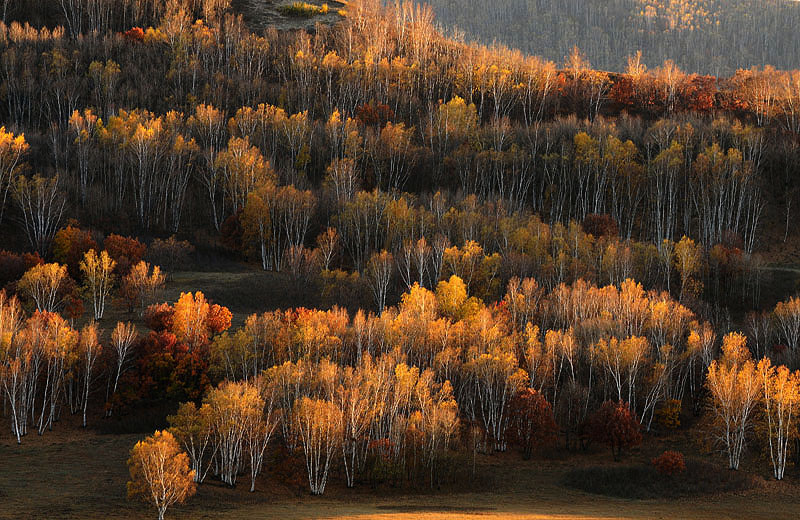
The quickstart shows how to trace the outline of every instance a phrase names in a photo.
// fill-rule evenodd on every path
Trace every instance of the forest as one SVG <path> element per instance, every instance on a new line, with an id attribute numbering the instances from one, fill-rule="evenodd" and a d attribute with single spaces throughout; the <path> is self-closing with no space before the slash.
<path id="1" fill-rule="evenodd" d="M 252 24 L 252 13 L 228 0 L 4 0 L 0 28 L 0 392 L 3 401 L 0 482 L 11 487 L 0 517 L 130 518 L 280 515 L 273 503 L 328 504 L 331 495 L 372 508 L 384 492 L 409 500 L 442 501 L 472 488 L 479 504 L 518 489 L 501 478 L 503 464 L 523 483 L 549 479 L 554 496 L 572 492 L 584 504 L 598 496 L 665 500 L 750 493 L 746 507 L 797 496 L 800 484 L 800 278 L 797 266 L 800 138 L 800 70 L 792 69 L 795 34 L 776 47 L 762 36 L 771 27 L 791 27 L 797 10 L 779 1 L 757 10 L 748 2 L 609 2 L 605 30 L 624 39 L 603 48 L 566 30 L 537 30 L 549 51 L 571 42 L 562 58 L 529 56 L 541 43 L 509 24 L 510 45 L 470 43 L 434 18 L 446 6 L 369 0 L 276 6 L 287 27 Z M 81 450 L 88 443 L 113 443 L 110 458 L 125 474 L 100 477 L 97 470 L 52 471 L 46 485 L 70 490 L 57 476 L 101 486 L 121 481 L 95 508 L 83 494 L 59 513 L 26 497 L 25 467 L 54 463 L 50 449 Z M 513 8 L 450 2 L 441 22 L 486 35 L 460 21 L 506 24 L 501 17 L 469 11 L 480 7 L 515 17 Z M 751 54 L 710 46 L 711 54 L 673 56 L 675 39 L 697 49 L 736 31 Z M 602 24 L 596 4 L 538 2 L 532 11 L 587 10 L 586 25 Z M 633 5 L 664 32 L 638 30 L 624 14 Z M 104 464 L 103 456 L 90 452 L 84 464 Z"/>
<path id="2" fill-rule="evenodd" d="M 717 75 L 731 75 L 739 69 L 748 69 L 768 64 L 785 69 L 795 68 L 800 39 L 796 30 L 800 22 L 800 8 L 794 0 L 575 0 L 564 1 L 542 0 L 503 0 L 492 2 L 472 2 L 468 0 L 430 0 L 430 4 L 443 26 L 457 28 L 467 39 L 477 39 L 488 43 L 496 41 L 557 62 L 561 61 L 575 44 L 586 51 L 593 64 L 601 70 L 623 72 L 627 64 L 626 57 L 641 49 L 648 64 L 655 66 L 671 58 L 682 68 L 695 72 Z"/>

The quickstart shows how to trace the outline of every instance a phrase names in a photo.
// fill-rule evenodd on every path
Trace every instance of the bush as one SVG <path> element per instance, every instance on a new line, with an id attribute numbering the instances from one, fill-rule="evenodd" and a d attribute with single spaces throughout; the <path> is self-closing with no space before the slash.
<path id="1" fill-rule="evenodd" d="M 684 457 L 682 453 L 674 451 L 665 451 L 663 454 L 651 460 L 652 464 L 660 474 L 670 476 L 684 472 L 686 468 Z"/>

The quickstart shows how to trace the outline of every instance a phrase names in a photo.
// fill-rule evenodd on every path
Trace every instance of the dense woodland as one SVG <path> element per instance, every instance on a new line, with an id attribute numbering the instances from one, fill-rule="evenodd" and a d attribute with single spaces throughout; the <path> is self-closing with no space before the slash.
<path id="1" fill-rule="evenodd" d="M 137 444 L 131 452 L 129 493 L 153 503 L 160 513 L 191 495 L 208 477 L 232 486 L 244 478 L 253 491 L 268 459 L 304 468 L 311 494 L 323 494 L 329 475 L 347 483 L 440 484 L 458 478 L 477 454 L 519 449 L 526 458 L 545 445 L 584 450 L 591 442 L 608 444 L 615 458 L 651 432 L 675 430 L 687 415 L 699 421 L 736 470 L 748 441 L 765 452 L 777 480 L 800 454 L 794 419 L 800 403 L 800 334 L 800 298 L 761 308 L 765 214 L 785 239 L 796 216 L 798 137 L 800 133 L 800 72 L 761 67 L 718 78 L 685 72 L 671 61 L 647 71 L 639 52 L 625 58 L 624 74 L 595 71 L 576 46 L 562 66 L 498 46 L 471 45 L 441 36 L 429 7 L 353 0 L 343 7 L 339 23 L 310 31 L 251 31 L 224 0 L 9 2 L 0 31 L 0 234 L 0 371 L 5 417 L 18 444 L 32 431 L 45 435 L 67 413 L 111 421 L 164 401 L 173 409 L 168 428 Z M 263 309 L 236 328 L 226 302 L 209 302 L 200 290 L 164 304 L 160 293 L 170 273 L 187 268 L 196 248 L 218 251 L 288 277 L 297 292 L 335 295 L 331 309 Z M 657 464 L 672 472 L 684 459 L 673 452 Z M 126 313 L 127 321 L 106 318 L 111 307 Z"/>
<path id="2" fill-rule="evenodd" d="M 496 41 L 560 63 L 574 45 L 584 49 L 593 64 L 601 70 L 624 71 L 627 65 L 625 57 L 641 49 L 649 65 L 654 66 L 672 58 L 682 69 L 717 75 L 731 75 L 737 70 L 770 64 L 780 68 L 796 68 L 800 41 L 796 28 L 800 25 L 800 8 L 794 0 L 576 0 L 564 1 L 542 0 L 502 0 L 491 2 L 472 2 L 468 0 L 431 0 L 431 4 L 440 22 L 449 27 L 456 26 L 469 37 L 489 43 Z"/>

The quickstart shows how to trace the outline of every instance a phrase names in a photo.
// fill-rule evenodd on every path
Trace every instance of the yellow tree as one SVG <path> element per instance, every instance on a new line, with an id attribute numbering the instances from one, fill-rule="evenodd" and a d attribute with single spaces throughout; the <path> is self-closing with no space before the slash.
<path id="1" fill-rule="evenodd" d="M 87 425 L 87 412 L 90 389 L 93 381 L 92 376 L 93 370 L 97 360 L 102 352 L 102 347 L 98 340 L 99 332 L 96 323 L 91 323 L 84 326 L 80 333 L 79 346 L 84 365 L 83 412 L 82 425 L 85 429 Z"/>
<path id="2" fill-rule="evenodd" d="M 14 179 L 21 166 L 23 156 L 28 152 L 29 146 L 26 142 L 23 134 L 15 136 L 12 132 L 7 132 L 4 126 L 0 128 L 0 192 L 2 192 L 2 200 L 0 200 L 0 223 L 2 223 L 5 205 L 10 188 L 14 185 Z"/>
<path id="3" fill-rule="evenodd" d="M 27 345 L 19 336 L 22 331 L 23 323 L 23 314 L 22 309 L 16 297 L 8 298 L 5 291 L 0 291 L 0 386 L 7 400 L 10 409 L 12 433 L 15 435 L 17 443 L 21 444 L 21 436 L 25 434 L 24 423 L 28 411 L 24 405 L 24 392 L 26 376 L 26 361 L 29 360 Z"/>
<path id="4" fill-rule="evenodd" d="M 494 441 L 494 448 L 498 451 L 505 451 L 506 447 L 505 433 L 508 420 L 508 407 L 511 400 L 514 396 L 528 381 L 528 375 L 524 370 L 518 367 L 517 357 L 511 349 L 498 346 L 486 353 L 479 355 L 465 365 L 464 370 L 472 381 L 475 401 L 478 412 L 486 431 Z"/>
<path id="5" fill-rule="evenodd" d="M 327 400 L 309 398 L 304 396 L 295 403 L 292 415 L 292 423 L 296 434 L 301 441 L 306 461 L 308 477 L 311 493 L 315 495 L 320 495 L 324 493 L 333 454 L 341 442 L 342 412 L 336 404 Z"/>
<path id="6" fill-rule="evenodd" d="M 174 311 L 172 331 L 176 336 L 178 340 L 185 343 L 192 349 L 207 341 L 208 337 L 208 330 L 206 324 L 210 309 L 210 306 L 202 292 L 198 291 L 193 295 L 191 292 L 187 293 L 181 293 L 179 299 L 174 306 Z"/>
<path id="7" fill-rule="evenodd" d="M 99 255 L 93 248 L 85 254 L 79 266 L 84 278 L 84 291 L 91 296 L 95 320 L 100 320 L 103 316 L 107 297 L 110 293 L 114 278 L 113 271 L 116 264 L 104 249 Z"/>
<path id="8" fill-rule="evenodd" d="M 139 498 L 153 505 L 157 510 L 159 520 L 163 520 L 166 509 L 175 504 L 183 503 L 187 498 L 195 493 L 194 471 L 189 469 L 189 459 L 171 433 L 164 431 L 157 431 L 151 436 L 137 443 L 131 451 L 128 465 L 131 479 L 127 484 L 128 498 Z"/>
<path id="9" fill-rule="evenodd" d="M 618 394 L 617 401 L 623 402 L 623 388 L 627 387 L 627 401 L 631 407 L 635 407 L 637 377 L 646 359 L 650 346 L 646 338 L 637 336 L 632 336 L 623 340 L 612 338 L 607 341 L 603 339 L 599 340 L 595 348 L 595 356 L 604 366 L 613 381 Z"/>
<path id="10" fill-rule="evenodd" d="M 782 480 L 784 476 L 788 452 L 789 440 L 795 433 L 796 426 L 793 421 L 795 416 L 800 408 L 800 372 L 791 373 L 786 366 L 773 367 L 769 358 L 764 357 L 757 365 L 757 369 L 763 393 L 764 415 L 767 431 L 770 457 L 773 467 L 773 475 L 778 480 Z"/>
<path id="11" fill-rule="evenodd" d="M 702 247 L 686 236 L 684 236 L 675 246 L 674 253 L 674 260 L 675 266 L 680 275 L 681 281 L 681 285 L 679 301 L 683 301 L 687 295 L 698 296 L 702 289 L 702 282 L 696 278 L 701 274 L 701 270 L 703 262 L 702 251 Z"/>
<path id="12" fill-rule="evenodd" d="M 257 186 L 248 194 L 247 199 L 241 219 L 245 234 L 249 239 L 258 244 L 263 270 L 271 269 L 273 262 L 270 245 L 273 239 L 273 228 L 272 215 L 276 189 L 273 183 L 267 181 Z"/>
<path id="13" fill-rule="evenodd" d="M 136 330 L 133 324 L 118 322 L 111 335 L 111 341 L 110 345 L 114 356 L 113 368 L 114 378 L 110 396 L 107 405 L 106 415 L 110 417 L 112 413 L 112 402 L 116 392 L 121 374 L 125 369 L 130 357 L 130 353 L 136 337 Z"/>
<path id="14" fill-rule="evenodd" d="M 123 278 L 120 290 L 123 296 L 128 302 L 129 308 L 131 311 L 138 306 L 141 312 L 154 299 L 157 292 L 165 284 L 166 276 L 162 272 L 159 266 L 153 266 L 151 271 L 151 265 L 144 261 L 140 261 L 139 263 L 133 266 L 128 274 Z"/>
<path id="15" fill-rule="evenodd" d="M 740 333 L 729 333 L 723 338 L 722 357 L 712 362 L 708 369 L 706 383 L 712 397 L 711 406 L 715 416 L 719 438 L 726 450 L 730 469 L 738 469 L 752 412 L 762 391 L 759 379 L 759 375 L 747 349 L 745 336 Z"/>
<path id="16" fill-rule="evenodd" d="M 781 335 L 786 342 L 786 345 L 794 357 L 800 344 L 800 297 L 793 297 L 784 302 L 779 302 L 774 309 L 774 315 Z"/>
<path id="17" fill-rule="evenodd" d="M 261 184 L 267 181 L 275 182 L 276 178 L 269 161 L 265 160 L 258 148 L 251 146 L 247 137 L 243 138 L 232 137 L 229 142 L 227 148 L 218 154 L 215 163 L 215 169 L 222 174 L 223 182 L 223 188 L 232 205 L 233 214 L 246 205 L 248 194 Z"/>
<path id="18" fill-rule="evenodd" d="M 225 381 L 217 388 L 210 391 L 205 400 L 211 411 L 211 417 L 214 433 L 215 450 L 219 461 L 219 469 L 222 480 L 230 486 L 234 486 L 240 470 L 248 430 L 254 427 L 253 416 L 261 414 L 265 404 L 256 386 L 246 382 L 231 382 Z"/>
<path id="19" fill-rule="evenodd" d="M 210 461 L 205 461 L 206 455 L 210 452 L 214 432 L 210 405 L 204 404 L 198 408 L 192 401 L 180 405 L 175 415 L 168 416 L 167 420 L 170 425 L 169 431 L 176 439 L 188 455 L 191 462 L 191 468 L 194 473 L 194 481 L 202 484 L 211 466 Z M 212 453 L 209 458 L 214 458 Z"/>
<path id="20" fill-rule="evenodd" d="M 34 303 L 38 312 L 55 312 L 65 300 L 61 290 L 68 278 L 66 266 L 55 263 L 48 264 L 38 264 L 27 271 L 18 283 L 18 290 L 29 297 Z"/>
<path id="21" fill-rule="evenodd" d="M 370 385 L 374 383 L 372 376 L 369 372 L 370 365 L 362 363 L 356 368 L 345 366 L 336 395 L 336 403 L 342 413 L 342 450 L 347 486 L 354 487 L 355 474 L 358 463 L 357 457 L 363 447 L 371 421 L 372 413 L 372 404 L 369 398 L 370 394 Z"/>

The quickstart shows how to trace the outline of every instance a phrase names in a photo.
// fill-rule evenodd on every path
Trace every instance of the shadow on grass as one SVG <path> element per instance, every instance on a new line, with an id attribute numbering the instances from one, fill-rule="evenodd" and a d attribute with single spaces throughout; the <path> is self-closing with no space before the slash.
<path id="1" fill-rule="evenodd" d="M 600 466 L 572 470 L 565 475 L 563 484 L 568 487 L 595 494 L 621 498 L 638 499 L 674 498 L 698 496 L 716 493 L 739 491 L 754 487 L 755 479 L 745 473 L 729 470 L 718 465 L 691 459 L 686 461 L 686 471 L 672 476 L 663 475 L 650 465 Z"/>

